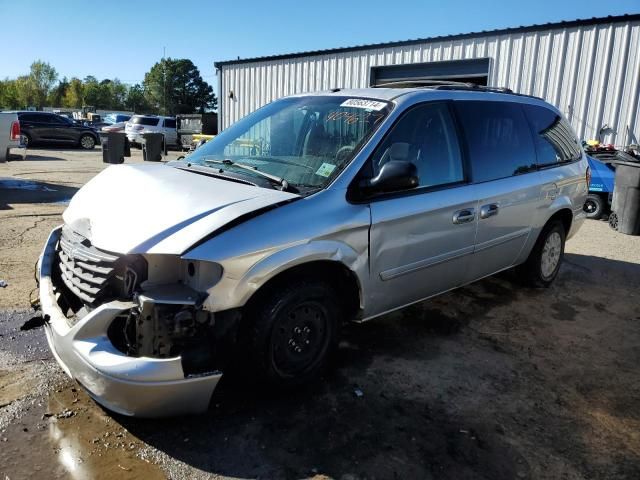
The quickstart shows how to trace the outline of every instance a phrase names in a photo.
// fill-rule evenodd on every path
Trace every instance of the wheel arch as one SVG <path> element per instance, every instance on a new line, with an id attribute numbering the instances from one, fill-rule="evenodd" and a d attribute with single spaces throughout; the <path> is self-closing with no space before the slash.
<path id="1" fill-rule="evenodd" d="M 99 143 L 99 135 L 93 132 L 89 131 L 82 131 L 78 137 L 78 141 L 79 145 L 82 141 L 82 138 L 86 136 L 87 136 L 91 137 L 94 141 L 94 142 L 97 146 Z"/>
<path id="2" fill-rule="evenodd" d="M 549 218 L 543 227 L 539 234 L 540 235 L 546 226 L 553 221 L 560 220 L 565 230 L 565 235 L 568 237 L 573 221 L 573 212 L 567 207 L 558 210 Z"/>
<path id="3" fill-rule="evenodd" d="M 566 204 L 562 204 L 543 222 L 538 223 L 536 228 L 531 233 L 525 245 L 521 251 L 514 265 L 518 265 L 526 261 L 539 238 L 542 234 L 549 223 L 558 220 L 561 222 L 565 230 L 565 235 L 568 239 L 573 223 L 573 213 L 570 207 Z"/>
<path id="4" fill-rule="evenodd" d="M 299 279 L 312 279 L 323 280 L 334 287 L 345 312 L 345 318 L 353 318 L 360 309 L 362 289 L 357 274 L 341 262 L 334 260 L 315 260 L 292 266 L 280 272 L 271 278 L 251 295 L 245 305 L 249 308 L 259 302 L 274 289 L 282 285 L 295 282 Z"/>

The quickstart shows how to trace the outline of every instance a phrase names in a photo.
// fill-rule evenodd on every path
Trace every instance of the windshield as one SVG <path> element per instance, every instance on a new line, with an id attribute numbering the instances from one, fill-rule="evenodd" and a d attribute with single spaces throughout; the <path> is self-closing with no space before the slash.
<path id="1" fill-rule="evenodd" d="M 228 171 L 259 177 L 251 169 L 279 177 L 295 187 L 319 188 L 324 186 L 344 168 L 369 136 L 380 124 L 391 109 L 391 103 L 382 101 L 353 98 L 341 96 L 309 96 L 283 99 L 272 103 L 247 116 L 186 157 L 184 163 L 206 166 L 216 165 L 217 169 L 221 161 L 225 161 L 223 168 Z"/>

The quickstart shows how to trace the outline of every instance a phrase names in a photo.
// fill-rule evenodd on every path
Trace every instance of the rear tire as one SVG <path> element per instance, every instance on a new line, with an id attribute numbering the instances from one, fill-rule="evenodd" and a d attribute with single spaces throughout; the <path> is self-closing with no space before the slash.
<path id="1" fill-rule="evenodd" d="M 292 387 L 307 383 L 320 375 L 328 365 L 330 359 L 338 344 L 339 328 L 342 322 L 343 312 L 336 293 L 330 285 L 322 281 L 302 280 L 281 285 L 276 289 L 272 289 L 247 311 L 250 323 L 248 344 L 251 372 L 259 379 L 278 387 Z"/>
<path id="2" fill-rule="evenodd" d="M 96 142 L 95 138 L 91 135 L 87 134 L 83 134 L 80 138 L 79 144 L 81 148 L 87 150 L 91 150 L 95 148 Z"/>
<path id="3" fill-rule="evenodd" d="M 594 194 L 589 194 L 587 197 L 583 206 L 583 210 L 586 214 L 586 218 L 597 220 L 602 218 L 605 208 L 605 204 L 603 199 L 600 195 Z"/>
<path id="4" fill-rule="evenodd" d="M 520 279 L 527 285 L 532 287 L 545 288 L 549 287 L 555 279 L 559 271 L 563 259 L 566 235 L 564 225 L 558 220 L 553 220 L 544 227 L 537 240 L 528 258 L 525 263 L 517 267 L 516 271 Z"/>

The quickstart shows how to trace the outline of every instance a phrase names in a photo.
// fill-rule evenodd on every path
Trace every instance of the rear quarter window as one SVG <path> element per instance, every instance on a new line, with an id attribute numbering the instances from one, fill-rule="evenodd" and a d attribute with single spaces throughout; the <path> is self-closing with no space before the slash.
<path id="1" fill-rule="evenodd" d="M 23 114 L 19 114 L 19 120 L 26 122 L 45 122 L 49 120 L 46 117 L 46 115 L 34 113 L 27 113 Z"/>
<path id="2" fill-rule="evenodd" d="M 456 101 L 454 103 L 466 141 L 472 169 L 473 182 L 482 182 L 498 179 L 529 172 L 536 166 L 536 159 L 534 146 L 528 123 L 520 104 L 508 102 Z"/>
<path id="3" fill-rule="evenodd" d="M 157 126 L 159 122 L 160 119 L 157 117 L 133 117 L 131 121 L 133 124 L 137 124 L 147 126 Z"/>
<path id="4" fill-rule="evenodd" d="M 537 162 L 539 166 L 551 166 L 555 164 L 569 162 L 577 160 L 581 158 L 581 148 L 569 124 L 562 116 L 548 108 L 534 105 L 522 105 L 531 128 L 536 150 Z"/>

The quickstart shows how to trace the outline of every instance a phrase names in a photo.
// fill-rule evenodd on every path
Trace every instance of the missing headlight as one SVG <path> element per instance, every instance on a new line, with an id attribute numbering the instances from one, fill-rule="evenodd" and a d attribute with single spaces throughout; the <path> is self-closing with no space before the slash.
<path id="1" fill-rule="evenodd" d="M 146 260 L 141 255 L 128 255 L 123 258 L 124 262 L 124 272 L 122 278 L 122 296 L 126 298 L 131 298 L 142 282 L 144 282 L 147 278 L 148 266 Z"/>

